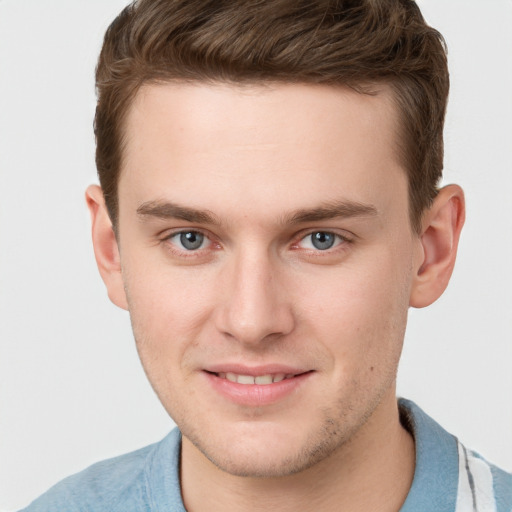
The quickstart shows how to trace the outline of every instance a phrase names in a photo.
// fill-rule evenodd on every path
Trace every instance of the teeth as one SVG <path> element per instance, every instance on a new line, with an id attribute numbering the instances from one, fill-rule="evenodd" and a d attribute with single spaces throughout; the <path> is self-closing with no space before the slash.
<path id="1" fill-rule="evenodd" d="M 273 379 L 271 375 L 262 375 L 264 376 L 259 376 L 255 377 L 254 382 L 256 384 L 264 385 L 273 383 Z"/>
<path id="2" fill-rule="evenodd" d="M 241 384 L 248 384 L 248 385 L 256 383 L 255 382 L 255 378 L 251 376 L 242 375 L 238 375 L 237 380 L 238 383 Z"/>
<path id="3" fill-rule="evenodd" d="M 261 385 L 266 385 L 283 381 L 285 378 L 288 379 L 294 377 L 294 374 L 290 374 L 286 375 L 282 373 L 272 375 L 270 374 L 258 376 L 240 375 L 230 372 L 222 373 L 218 373 L 218 378 L 223 378 L 236 383 L 247 385 L 252 385 L 256 384 Z"/>

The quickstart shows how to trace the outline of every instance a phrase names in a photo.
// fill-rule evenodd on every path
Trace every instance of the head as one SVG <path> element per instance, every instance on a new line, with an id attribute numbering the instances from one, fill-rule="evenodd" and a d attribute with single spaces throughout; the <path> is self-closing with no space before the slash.
<path id="1" fill-rule="evenodd" d="M 88 201 L 93 216 L 93 238 L 99 268 L 113 302 L 129 311 L 140 357 L 156 393 L 184 434 L 183 454 L 192 454 L 234 475 L 281 476 L 299 472 L 341 453 L 346 457 L 385 441 L 397 417 L 394 384 L 410 305 L 424 307 L 438 298 L 449 281 L 463 218 L 463 194 L 457 186 L 436 190 L 442 166 L 442 128 L 448 84 L 445 55 L 439 34 L 425 25 L 415 4 L 407 1 L 201 1 L 142 0 L 124 10 L 107 32 L 97 72 L 99 98 L 96 118 L 97 160 L 102 189 L 89 188 Z"/>

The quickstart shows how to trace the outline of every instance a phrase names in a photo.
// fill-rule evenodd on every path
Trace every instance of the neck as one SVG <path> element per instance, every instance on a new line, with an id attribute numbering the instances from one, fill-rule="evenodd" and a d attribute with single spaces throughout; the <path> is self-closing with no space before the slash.
<path id="1" fill-rule="evenodd" d="M 397 512 L 405 500 L 413 480 L 415 451 L 413 437 L 401 426 L 394 392 L 392 397 L 386 398 L 356 436 L 325 459 L 308 469 L 296 474 L 273 479 L 234 476 L 214 466 L 184 436 L 182 448 L 181 476 L 183 497 L 186 508 L 189 512 L 197 512 L 203 510 L 229 512 L 242 510 L 256 512 L 272 509 L 282 512 L 304 510 L 360 512 L 370 510 Z"/>

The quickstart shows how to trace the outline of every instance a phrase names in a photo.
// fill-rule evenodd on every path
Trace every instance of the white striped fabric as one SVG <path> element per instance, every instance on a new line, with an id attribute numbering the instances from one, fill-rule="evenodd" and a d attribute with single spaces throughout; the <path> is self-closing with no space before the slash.
<path id="1" fill-rule="evenodd" d="M 456 508 L 455 512 L 496 512 L 497 510 L 494 496 L 493 481 L 492 473 L 489 464 L 484 460 L 468 450 L 460 443 L 460 442 L 458 443 L 459 465 L 459 478 Z"/>

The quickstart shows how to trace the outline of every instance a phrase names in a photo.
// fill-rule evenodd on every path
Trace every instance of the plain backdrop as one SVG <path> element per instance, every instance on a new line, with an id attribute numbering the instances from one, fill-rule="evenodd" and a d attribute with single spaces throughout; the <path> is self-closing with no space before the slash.
<path id="1" fill-rule="evenodd" d="M 123 0 L 0 0 L 0 510 L 14 510 L 28 503 L 56 481 L 96 461 L 126 452 L 163 438 L 172 425 L 149 386 L 138 361 L 127 314 L 110 304 L 96 269 L 92 251 L 84 195 L 86 185 L 96 180 L 92 123 L 95 104 L 93 72 L 103 34 L 110 21 L 127 2 Z M 508 0 L 424 0 L 419 2 L 428 21 L 445 35 L 448 44 L 452 84 L 446 130 L 445 182 L 458 182 L 466 190 L 468 213 L 455 273 L 446 294 L 430 308 L 412 311 L 399 376 L 399 393 L 418 402 L 427 412 L 469 446 L 500 466 L 512 471 L 512 53 L 512 2 Z"/>

